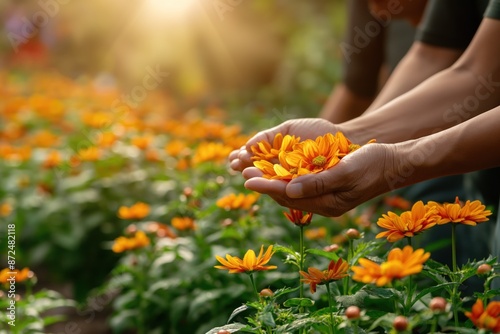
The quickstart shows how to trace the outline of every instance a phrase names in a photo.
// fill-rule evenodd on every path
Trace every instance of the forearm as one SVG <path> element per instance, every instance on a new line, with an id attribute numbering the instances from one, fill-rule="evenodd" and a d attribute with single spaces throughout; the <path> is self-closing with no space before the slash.
<path id="1" fill-rule="evenodd" d="M 500 166 L 500 156 L 497 152 L 500 145 L 500 107 L 497 107 L 470 120 L 438 133 L 395 145 L 395 155 L 394 168 L 385 175 L 390 188 L 397 188 L 430 179 L 447 175 L 458 174 Z"/>
<path id="2" fill-rule="evenodd" d="M 365 142 L 373 138 L 380 142 L 398 142 L 416 138 L 451 127 L 469 119 L 497 105 L 500 98 L 500 81 L 490 74 L 478 75 L 466 69 L 458 69 L 454 68 L 441 72 L 410 92 L 390 102 L 377 110 L 339 125 L 349 138 L 353 138 L 358 142 Z"/>
<path id="3" fill-rule="evenodd" d="M 433 75 L 451 66 L 458 58 L 462 52 L 459 50 L 437 47 L 419 42 L 415 42 L 410 49 L 407 54 L 401 61 L 395 69 L 377 97 L 365 112 L 368 113 L 379 108 L 385 104 L 409 91 Z"/>

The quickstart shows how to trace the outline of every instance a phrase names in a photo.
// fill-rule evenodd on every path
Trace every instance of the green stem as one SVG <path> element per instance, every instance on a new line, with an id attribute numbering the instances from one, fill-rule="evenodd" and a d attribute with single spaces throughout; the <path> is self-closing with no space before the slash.
<path id="1" fill-rule="evenodd" d="M 431 330 L 431 334 L 434 334 L 436 332 L 438 320 L 437 317 L 435 317 L 432 322 Z"/>
<path id="2" fill-rule="evenodd" d="M 304 270 L 303 265 L 304 267 L 304 227 L 300 225 L 299 244 L 299 257 L 300 255 L 299 262 L 299 271 L 303 271 Z M 299 276 L 299 297 L 303 299 L 304 293 L 304 284 L 300 278 L 300 273 Z"/>
<path id="3" fill-rule="evenodd" d="M 326 283 L 328 298 L 329 307 L 330 325 L 330 333 L 332 334 L 336 333 L 334 325 L 333 312 L 333 303 L 330 288 L 330 283 Z"/>
<path id="4" fill-rule="evenodd" d="M 455 223 L 452 223 L 452 268 L 454 273 L 458 272 L 457 271 L 457 267 L 456 252 L 456 244 L 455 231 L 456 227 Z"/>
<path id="5" fill-rule="evenodd" d="M 457 296 L 458 282 L 456 282 L 457 278 L 457 271 L 456 248 L 456 227 L 455 223 L 452 223 L 452 261 L 453 279 L 455 284 L 452 291 L 452 304 L 453 308 L 454 320 L 455 327 L 459 327 L 458 320 L 458 313 Z"/>
<path id="6" fill-rule="evenodd" d="M 349 265 L 354 265 L 351 263 L 354 256 L 354 241 L 351 239 L 349 239 L 348 243 L 348 247 L 347 262 Z M 350 278 L 351 277 L 347 276 L 343 278 L 343 287 L 344 293 L 345 295 L 349 295 L 349 288 L 350 290 L 349 283 Z"/>
<path id="7" fill-rule="evenodd" d="M 257 290 L 255 282 L 253 277 L 253 273 L 249 273 L 249 275 L 253 289 L 255 294 L 256 294 L 257 300 L 261 299 L 260 298 L 260 296 Z"/>

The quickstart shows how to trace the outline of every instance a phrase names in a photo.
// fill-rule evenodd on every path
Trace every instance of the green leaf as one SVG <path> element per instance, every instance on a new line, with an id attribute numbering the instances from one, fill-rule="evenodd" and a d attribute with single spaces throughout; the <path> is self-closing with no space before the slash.
<path id="1" fill-rule="evenodd" d="M 266 326 L 268 326 L 272 328 L 276 327 L 276 324 L 274 320 L 273 314 L 270 312 L 265 312 L 261 314 L 260 314 L 259 318 L 262 323 Z"/>
<path id="2" fill-rule="evenodd" d="M 321 256 L 326 258 L 330 260 L 338 260 L 339 256 L 334 252 L 328 252 L 321 249 L 307 249 L 306 252 L 312 254 Z"/>
<path id="3" fill-rule="evenodd" d="M 314 301 L 312 299 L 306 298 L 292 298 L 287 300 L 282 304 L 286 307 L 295 307 L 293 306 L 302 307 L 310 307 L 314 305 Z"/>
<path id="4" fill-rule="evenodd" d="M 429 287 L 424 289 L 416 295 L 412 302 L 411 307 L 417 301 L 423 298 L 424 296 L 442 288 L 445 287 L 452 285 L 453 285 L 457 284 L 453 282 L 446 282 L 448 283 L 444 283 Z"/>
<path id="5" fill-rule="evenodd" d="M 250 308 L 246 305 L 242 305 L 234 310 L 233 311 L 230 316 L 227 322 L 229 322 L 237 315 L 245 311 Z"/>
<path id="6" fill-rule="evenodd" d="M 233 324 L 229 324 L 221 327 L 217 327 L 210 330 L 211 331 L 206 332 L 206 334 L 217 334 L 217 332 L 221 330 L 225 330 L 230 332 L 233 333 L 245 328 L 246 327 L 248 327 L 246 325 L 239 323 L 235 323 Z"/>

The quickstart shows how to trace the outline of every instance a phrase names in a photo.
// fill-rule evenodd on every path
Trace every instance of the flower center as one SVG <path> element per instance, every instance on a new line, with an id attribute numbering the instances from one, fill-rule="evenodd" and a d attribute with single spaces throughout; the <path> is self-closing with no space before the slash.
<path id="1" fill-rule="evenodd" d="M 313 164 L 318 167 L 322 167 L 326 162 L 327 160 L 325 156 L 320 155 L 316 157 L 312 160 L 312 162 Z"/>

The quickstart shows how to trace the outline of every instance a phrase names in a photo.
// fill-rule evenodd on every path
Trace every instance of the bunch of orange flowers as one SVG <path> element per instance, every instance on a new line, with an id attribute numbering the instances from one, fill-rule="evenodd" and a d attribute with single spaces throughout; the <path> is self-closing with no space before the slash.
<path id="1" fill-rule="evenodd" d="M 457 196 L 455 203 L 445 203 L 441 204 L 436 202 L 430 201 L 426 204 L 421 201 L 416 202 L 410 210 L 398 215 L 392 212 L 385 214 L 377 221 L 377 225 L 387 230 L 380 233 L 375 238 L 386 237 L 389 242 L 394 242 L 405 237 L 412 237 L 436 225 L 442 225 L 448 223 L 470 225 L 475 225 L 487 221 L 492 213 L 479 201 L 468 201 L 461 203 Z"/>
<path id="2" fill-rule="evenodd" d="M 314 140 L 308 139 L 301 141 L 299 137 L 288 135 L 283 136 L 280 132 L 276 135 L 272 143 L 261 141 L 252 147 L 254 165 L 263 172 L 263 178 L 276 179 L 288 181 L 302 175 L 321 172 L 335 166 L 346 155 L 360 148 L 360 145 L 354 144 L 339 131 L 335 134 L 328 133 L 318 137 Z"/>

